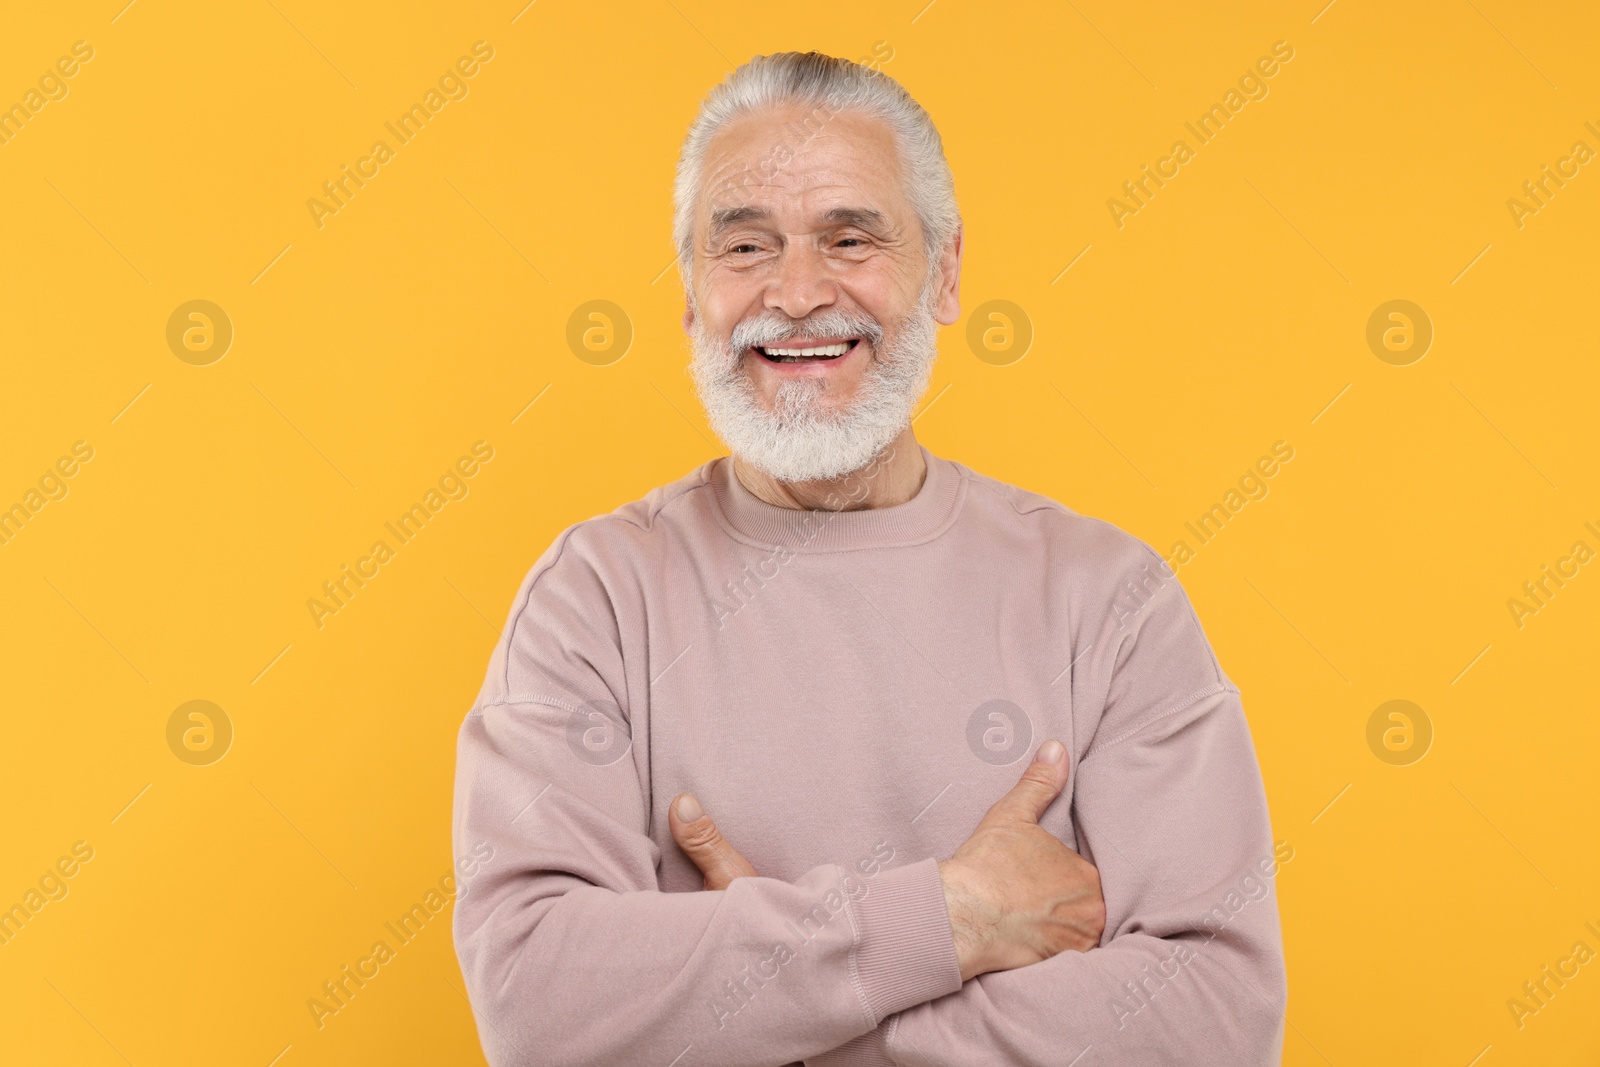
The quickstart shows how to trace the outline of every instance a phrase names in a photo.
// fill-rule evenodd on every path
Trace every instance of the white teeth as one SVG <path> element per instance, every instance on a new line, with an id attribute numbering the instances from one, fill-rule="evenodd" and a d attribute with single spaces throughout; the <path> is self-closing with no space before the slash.
<path id="1" fill-rule="evenodd" d="M 833 345 L 810 348 L 779 348 L 767 347 L 762 350 L 769 355 L 780 356 L 813 357 L 831 357 L 845 354 L 851 345 L 847 342 Z"/>

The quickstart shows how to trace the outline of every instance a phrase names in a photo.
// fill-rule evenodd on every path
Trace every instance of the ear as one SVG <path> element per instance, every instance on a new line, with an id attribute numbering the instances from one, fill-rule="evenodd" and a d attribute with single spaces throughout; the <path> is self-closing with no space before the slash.
<path id="1" fill-rule="evenodd" d="M 686 302 L 686 306 L 682 321 L 683 327 L 686 333 L 692 337 L 695 320 L 694 305 L 690 302 Z"/>
<path id="2" fill-rule="evenodd" d="M 962 224 L 959 219 L 954 233 L 944 249 L 941 262 L 941 282 L 937 296 L 935 320 L 943 325 L 953 325 L 960 319 L 959 282 L 963 239 Z"/>

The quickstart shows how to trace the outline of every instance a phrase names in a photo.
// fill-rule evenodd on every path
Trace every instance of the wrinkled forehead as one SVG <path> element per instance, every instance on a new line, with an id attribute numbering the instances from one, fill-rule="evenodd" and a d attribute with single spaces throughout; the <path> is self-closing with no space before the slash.
<path id="1" fill-rule="evenodd" d="M 731 121 L 714 136 L 707 147 L 699 202 L 696 206 L 696 234 L 705 237 L 712 215 L 726 216 L 733 209 L 758 207 L 788 229 L 821 222 L 824 214 L 841 206 L 875 210 L 896 226 L 905 225 L 911 213 L 902 182 L 902 164 L 892 130 L 881 118 L 855 110 L 831 111 L 797 104 L 754 111 Z"/>

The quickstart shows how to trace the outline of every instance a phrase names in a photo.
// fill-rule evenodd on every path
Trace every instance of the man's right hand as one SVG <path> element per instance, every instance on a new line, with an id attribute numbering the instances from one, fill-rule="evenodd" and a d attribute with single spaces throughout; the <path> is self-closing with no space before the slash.
<path id="1" fill-rule="evenodd" d="M 963 983 L 979 974 L 1027 966 L 1067 950 L 1086 951 L 1098 945 L 1107 917 L 1097 869 L 1037 823 L 1039 818 L 1064 787 L 1068 775 L 1065 747 L 1051 739 L 1041 746 L 1017 785 L 991 807 L 976 829 L 950 859 L 939 862 Z"/>

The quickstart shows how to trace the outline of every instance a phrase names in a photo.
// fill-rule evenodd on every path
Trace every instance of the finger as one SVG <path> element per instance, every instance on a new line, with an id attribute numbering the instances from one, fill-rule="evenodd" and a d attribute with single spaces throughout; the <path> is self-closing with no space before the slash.
<path id="1" fill-rule="evenodd" d="M 1019 819 L 1036 823 L 1048 807 L 1062 792 L 1068 777 L 1068 762 L 1064 745 L 1056 739 L 1050 739 L 1043 743 L 1036 752 L 1034 759 L 1023 773 L 1018 783 L 992 806 L 984 819 Z"/>
<path id="2" fill-rule="evenodd" d="M 725 840 L 713 820 L 705 814 L 693 794 L 681 794 L 669 808 L 669 823 L 675 842 L 703 873 L 705 890 L 723 889 L 737 877 L 756 876 L 754 866 Z"/>

